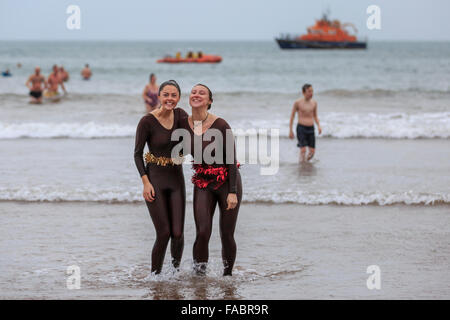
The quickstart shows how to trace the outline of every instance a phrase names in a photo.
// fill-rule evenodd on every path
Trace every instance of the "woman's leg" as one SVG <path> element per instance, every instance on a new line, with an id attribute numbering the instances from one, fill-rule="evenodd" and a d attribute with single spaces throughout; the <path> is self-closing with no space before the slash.
<path id="1" fill-rule="evenodd" d="M 230 210 L 226 210 L 227 206 L 228 188 L 228 184 L 224 184 L 219 190 L 219 198 L 218 200 L 220 212 L 220 233 L 222 244 L 222 256 L 224 267 L 224 271 L 223 275 L 232 275 L 232 271 L 236 257 L 237 246 L 234 237 L 235 228 L 242 197 L 242 184 L 240 175 L 238 171 L 237 176 L 237 194 L 238 202 L 235 208 Z"/>
<path id="2" fill-rule="evenodd" d="M 203 189 L 194 186 L 194 195 L 193 199 L 194 211 L 194 216 L 196 227 L 196 239 L 193 248 L 194 267 L 198 273 L 202 273 L 206 272 L 206 265 L 209 256 L 208 249 L 208 245 L 212 230 L 213 217 L 217 201 L 215 194 L 207 188 Z"/>
<path id="3" fill-rule="evenodd" d="M 152 272 L 159 274 L 161 271 L 164 260 L 166 250 L 170 236 L 170 224 L 169 217 L 167 213 L 167 198 L 166 194 L 155 186 L 155 200 L 151 202 L 146 201 L 147 206 L 155 228 L 156 234 L 156 239 L 153 247 L 152 254 Z"/>
<path id="4" fill-rule="evenodd" d="M 177 186 L 171 193 L 170 192 L 168 206 L 169 204 L 169 216 L 171 228 L 171 234 L 170 232 L 171 242 L 171 249 L 172 263 L 175 268 L 178 268 L 181 262 L 182 255 L 184 247 L 184 233 L 185 211 L 185 205 L 186 197 L 184 179 L 181 182 L 176 180 Z"/>

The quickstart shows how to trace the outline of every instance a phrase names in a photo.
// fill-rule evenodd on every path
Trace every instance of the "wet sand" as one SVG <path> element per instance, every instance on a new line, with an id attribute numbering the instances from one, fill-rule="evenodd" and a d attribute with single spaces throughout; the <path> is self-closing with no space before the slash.
<path id="1" fill-rule="evenodd" d="M 155 277 L 149 274 L 150 253 L 155 234 L 145 204 L 119 204 L 78 202 L 44 203 L 0 202 L 0 279 L 1 287 L 0 298 L 25 299 L 293 299 L 450 299 L 450 230 L 450 211 L 448 205 L 423 206 L 406 205 L 386 206 L 309 206 L 294 204 L 269 205 L 243 203 L 236 232 L 238 251 L 233 277 L 222 278 L 217 210 L 210 244 L 210 265 L 207 277 L 197 277 L 191 272 L 192 248 L 195 235 L 191 205 L 187 205 L 184 255 L 180 272 L 172 274 L 167 253 L 163 274 Z M 369 265 L 379 265 L 381 272 L 381 290 L 369 290 L 365 284 L 369 275 L 365 272 Z M 81 289 L 67 290 L 67 266 L 78 265 L 81 271 Z"/>

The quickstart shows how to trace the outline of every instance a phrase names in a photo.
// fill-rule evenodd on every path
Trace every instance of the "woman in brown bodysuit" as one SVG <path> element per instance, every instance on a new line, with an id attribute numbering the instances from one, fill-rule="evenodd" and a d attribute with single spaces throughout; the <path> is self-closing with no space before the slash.
<path id="1" fill-rule="evenodd" d="M 160 87 L 158 96 L 161 103 L 161 107 L 148 114 L 141 119 L 137 127 L 134 154 L 135 163 L 141 177 L 144 186 L 143 195 L 156 230 L 156 239 L 152 252 L 152 271 L 159 275 L 161 271 L 168 242 L 171 238 L 171 247 L 172 263 L 174 267 L 178 268 L 181 260 L 184 244 L 183 234 L 185 210 L 185 186 L 181 160 L 171 158 L 171 152 L 177 141 L 171 141 L 171 134 L 176 129 L 180 119 L 188 116 L 184 110 L 176 107 L 181 93 L 178 85 L 174 80 L 164 82 Z M 144 165 L 143 152 L 146 142 L 150 151 L 145 156 L 148 165 Z"/>
<path id="2" fill-rule="evenodd" d="M 226 121 L 208 112 L 211 107 L 212 99 L 212 94 L 208 87 L 200 84 L 193 87 L 189 100 L 192 110 L 192 116 L 180 119 L 180 127 L 190 131 L 191 141 L 190 151 L 194 158 L 194 166 L 195 173 L 192 179 L 194 186 L 193 200 L 196 229 L 196 238 L 193 249 L 194 267 L 197 273 L 204 274 L 208 260 L 208 245 L 212 230 L 213 216 L 217 203 L 220 210 L 220 233 L 222 245 L 222 256 L 224 267 L 223 275 L 231 275 L 236 256 L 236 245 L 234 234 L 239 208 L 242 197 L 242 185 L 235 154 L 234 139 L 230 127 Z M 205 134 L 212 133 L 213 129 L 217 129 L 216 133 L 220 133 L 223 139 L 222 143 L 218 140 L 216 150 L 221 151 L 224 158 L 209 164 L 203 154 L 205 150 L 210 144 L 215 143 L 215 137 L 209 141 L 203 141 Z M 196 150 L 202 150 L 202 160 L 197 160 L 200 156 Z M 201 143 L 201 146 L 195 147 L 195 143 Z M 215 157 L 215 150 L 210 154 Z M 227 143 L 231 145 L 227 149 Z"/>

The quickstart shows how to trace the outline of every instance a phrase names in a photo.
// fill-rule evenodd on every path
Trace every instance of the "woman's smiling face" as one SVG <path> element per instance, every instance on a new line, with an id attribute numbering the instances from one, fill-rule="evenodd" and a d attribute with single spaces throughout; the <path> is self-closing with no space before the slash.
<path id="1" fill-rule="evenodd" d="M 197 85 L 192 88 L 190 95 L 189 102 L 192 108 L 199 108 L 207 106 L 212 103 L 212 102 L 209 97 L 209 93 L 208 89 L 203 86 L 199 85 Z"/>
<path id="2" fill-rule="evenodd" d="M 180 96 L 178 90 L 175 86 L 171 85 L 167 85 L 166 84 L 159 94 L 159 99 L 162 107 L 166 109 L 171 110 L 175 108 L 180 99 Z"/>

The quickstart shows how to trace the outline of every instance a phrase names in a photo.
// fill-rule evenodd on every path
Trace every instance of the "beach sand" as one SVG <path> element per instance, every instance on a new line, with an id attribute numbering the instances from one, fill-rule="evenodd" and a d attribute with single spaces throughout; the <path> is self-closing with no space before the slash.
<path id="1" fill-rule="evenodd" d="M 174 274 L 169 265 L 169 249 L 167 253 L 163 273 L 158 276 L 150 275 L 150 252 L 156 234 L 144 204 L 117 204 L 88 202 L 32 203 L 0 201 L 0 215 L 2 219 L 0 226 L 1 299 L 272 299 L 450 299 L 450 232 L 448 228 L 450 221 L 448 205 L 422 206 L 407 205 L 384 206 L 307 206 L 295 204 L 242 204 L 235 237 L 238 245 L 238 251 L 233 277 L 221 277 L 220 245 L 217 209 L 210 244 L 210 263 L 207 277 L 197 277 L 191 272 L 192 250 L 195 234 L 191 203 L 187 204 L 185 235 L 185 248 L 180 272 Z M 378 265 L 381 271 L 381 289 L 368 290 L 366 283 L 370 275 L 365 272 L 369 265 Z M 80 266 L 81 288 L 71 290 L 67 288 L 67 267 L 72 265 Z"/>

